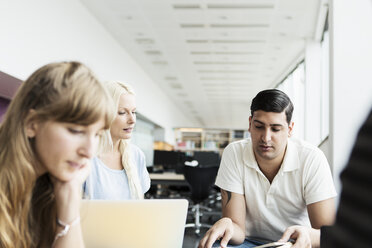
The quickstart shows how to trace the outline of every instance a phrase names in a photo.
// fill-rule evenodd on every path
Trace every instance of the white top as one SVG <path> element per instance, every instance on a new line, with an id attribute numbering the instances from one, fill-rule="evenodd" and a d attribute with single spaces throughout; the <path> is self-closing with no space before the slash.
<path id="1" fill-rule="evenodd" d="M 125 170 L 115 170 L 111 169 L 104 164 L 97 156 L 92 159 L 92 165 L 91 172 L 83 186 L 84 197 L 88 199 L 120 200 L 127 200 L 132 199 L 131 196 L 129 187 L 128 180 Z M 150 187 L 150 180 L 149 175 L 146 168 L 146 164 L 145 157 L 143 153 L 137 146 L 130 144 L 129 149 L 131 149 L 131 159 L 137 167 L 137 171 L 141 185 L 143 193 L 147 192 Z"/>
<path id="2" fill-rule="evenodd" d="M 289 139 L 285 156 L 280 169 L 271 184 L 261 171 L 258 166 L 253 152 L 251 139 L 247 139 L 231 143 L 225 148 L 216 181 L 216 185 L 227 191 L 245 195 L 246 205 L 246 236 L 261 238 L 269 240 L 278 240 L 287 227 L 295 225 L 311 226 L 308 216 L 306 205 L 331 198 L 337 195 L 328 163 L 323 153 L 316 147 L 302 141 Z"/>

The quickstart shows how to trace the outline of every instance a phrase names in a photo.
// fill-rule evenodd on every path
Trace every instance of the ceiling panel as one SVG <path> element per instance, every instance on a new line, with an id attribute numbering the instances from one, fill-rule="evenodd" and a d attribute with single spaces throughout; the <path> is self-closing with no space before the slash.
<path id="1" fill-rule="evenodd" d="M 184 0 L 81 0 L 87 8 L 107 29 L 153 80 L 189 118 L 193 118 L 202 127 L 247 128 L 248 122 L 250 100 L 260 90 L 276 85 L 283 73 L 304 50 L 305 40 L 313 37 L 316 23 L 319 4 L 318 0 L 209 0 L 192 1 Z"/>

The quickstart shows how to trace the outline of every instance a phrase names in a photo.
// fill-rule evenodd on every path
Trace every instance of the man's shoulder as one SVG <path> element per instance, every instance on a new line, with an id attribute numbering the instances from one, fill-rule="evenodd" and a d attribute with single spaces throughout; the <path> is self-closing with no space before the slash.
<path id="1" fill-rule="evenodd" d="M 323 152 L 316 146 L 306 141 L 301 139 L 292 138 L 288 141 L 290 142 L 292 147 L 297 150 L 300 156 L 303 155 L 323 155 Z"/>
<path id="2" fill-rule="evenodd" d="M 229 144 L 224 150 L 223 155 L 232 156 L 233 156 L 238 159 L 244 161 L 250 161 L 253 156 L 251 156 L 252 147 L 252 143 L 250 138 L 245 139 L 236 141 L 235 141 Z"/>
<path id="3" fill-rule="evenodd" d="M 243 148 L 247 146 L 251 146 L 251 142 L 252 143 L 250 138 L 246 138 L 246 139 L 239 140 L 231 142 L 227 147 L 233 148 L 237 148 L 239 147 Z"/>

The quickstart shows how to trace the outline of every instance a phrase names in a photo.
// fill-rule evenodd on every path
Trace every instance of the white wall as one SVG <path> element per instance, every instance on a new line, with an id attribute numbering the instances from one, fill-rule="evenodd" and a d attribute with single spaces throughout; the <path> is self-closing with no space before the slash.
<path id="1" fill-rule="evenodd" d="M 330 89 L 331 94 L 330 113 L 330 159 L 336 181 L 336 185 L 339 192 L 340 188 L 338 180 L 340 172 L 345 165 L 350 154 L 355 138 L 356 134 L 369 111 L 372 106 L 372 67 L 371 63 L 372 55 L 372 0 L 331 0 L 330 5 L 330 68 L 331 72 L 330 77 L 331 82 Z"/>
<path id="2" fill-rule="evenodd" d="M 304 139 L 316 146 L 320 144 L 321 140 L 320 137 L 321 129 L 320 120 L 321 100 L 321 96 L 320 92 L 322 80 L 321 79 L 321 43 L 313 40 L 309 40 L 306 42 L 305 57 L 305 71 L 306 75 L 305 92 L 305 112 L 304 110 L 305 122 L 304 120 L 305 126 Z"/>
<path id="3" fill-rule="evenodd" d="M 0 28 L 1 32 L 0 45 L 0 70 L 23 80 L 27 78 L 35 69 L 49 62 L 65 60 L 77 60 L 89 65 L 101 80 L 121 80 L 132 84 L 137 93 L 138 111 L 148 119 L 165 128 L 165 140 L 170 143 L 174 143 L 172 126 L 195 126 L 195 123 L 185 116 L 181 112 L 126 52 L 111 36 L 104 28 L 86 9 L 78 0 L 59 0 L 54 1 L 44 0 L 18 0 L 14 1 L 6 0 L 0 0 Z"/>

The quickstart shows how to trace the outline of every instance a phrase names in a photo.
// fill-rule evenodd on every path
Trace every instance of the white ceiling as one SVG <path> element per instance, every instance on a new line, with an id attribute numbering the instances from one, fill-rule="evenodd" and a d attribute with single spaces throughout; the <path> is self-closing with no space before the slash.
<path id="1" fill-rule="evenodd" d="M 93 15 L 100 21 L 122 46 L 188 117 L 193 119 L 203 127 L 234 128 L 247 128 L 250 101 L 258 91 L 275 86 L 283 77 L 303 53 L 306 39 L 313 38 L 317 24 L 320 0 L 173 0 L 81 0 Z M 135 82 L 128 82 L 133 84 L 135 89 Z"/>

